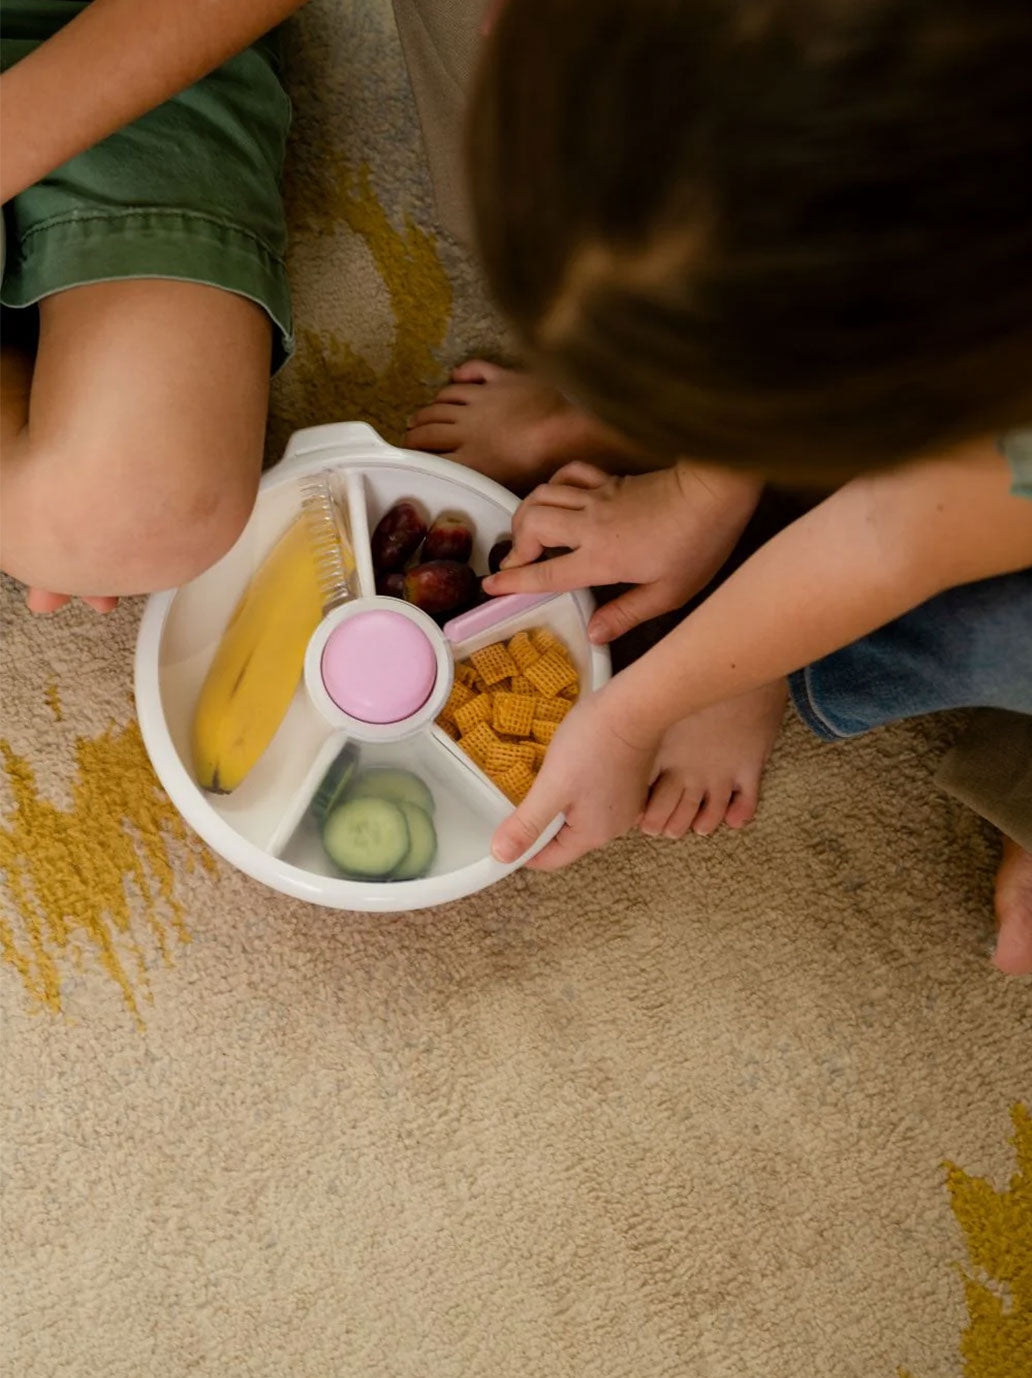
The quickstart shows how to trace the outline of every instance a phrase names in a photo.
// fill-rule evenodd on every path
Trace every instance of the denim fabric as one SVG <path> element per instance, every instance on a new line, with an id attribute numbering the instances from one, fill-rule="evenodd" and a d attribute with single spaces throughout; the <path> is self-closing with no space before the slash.
<path id="1" fill-rule="evenodd" d="M 802 669 L 790 677 L 791 696 L 803 721 L 823 740 L 836 740 L 858 735 L 883 724 L 936 711 L 969 706 L 997 707 L 1032 715 L 1032 573 L 1031 569 L 952 588 L 863 638 Z"/>

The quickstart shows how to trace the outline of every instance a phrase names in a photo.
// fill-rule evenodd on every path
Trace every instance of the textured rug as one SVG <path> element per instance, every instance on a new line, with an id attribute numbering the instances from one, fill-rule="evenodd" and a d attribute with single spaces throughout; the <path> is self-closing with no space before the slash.
<path id="1" fill-rule="evenodd" d="M 0 944 L 3 1033 L 1 1372 L 14 1378 L 500 1378 L 1018 1378 L 1032 1370 L 1032 990 L 989 966 L 992 834 L 928 783 L 946 728 L 920 723 L 831 750 L 790 724 L 771 765 L 761 815 L 744 834 L 678 845 L 630 838 L 550 880 L 526 874 L 448 909 L 391 917 L 331 913 L 277 896 L 216 861 L 181 823 L 149 770 L 131 708 L 131 659 L 140 605 L 128 602 L 104 620 L 75 611 L 33 621 L 9 585 L 3 603 Z M 277 382 L 269 451 L 302 424 L 364 416 L 396 440 L 405 415 L 458 357 L 500 343 L 463 252 L 435 231 L 416 123 L 387 4 L 324 2 L 290 26 L 290 72 L 298 106 L 290 183 L 299 355 Z"/>

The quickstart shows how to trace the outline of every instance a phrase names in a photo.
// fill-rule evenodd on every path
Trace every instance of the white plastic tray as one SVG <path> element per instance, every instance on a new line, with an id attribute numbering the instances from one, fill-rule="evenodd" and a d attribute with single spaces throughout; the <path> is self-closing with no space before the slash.
<path id="1" fill-rule="evenodd" d="M 159 779 L 184 818 L 214 850 L 238 868 L 276 890 L 333 908 L 369 911 L 405 911 L 444 903 L 488 886 L 522 865 L 532 854 L 504 866 L 490 856 L 490 837 L 513 806 L 448 736 L 431 723 L 399 741 L 360 745 L 360 769 L 391 764 L 420 774 L 434 794 L 438 852 L 431 872 L 420 880 L 396 882 L 359 881 L 340 877 L 325 853 L 306 809 L 325 771 L 348 738 L 317 710 L 302 682 L 275 737 L 240 787 L 229 795 L 209 795 L 196 784 L 191 763 L 190 732 L 193 709 L 217 643 L 243 589 L 279 534 L 300 508 L 298 477 L 328 469 L 348 518 L 355 554 L 359 597 L 375 596 L 369 535 L 384 512 L 401 498 L 415 498 L 430 514 L 457 509 L 469 515 L 476 533 L 472 567 L 483 575 L 491 545 L 508 534 L 517 498 L 492 481 L 451 461 L 390 447 L 365 423 L 337 423 L 296 432 L 282 462 L 264 476 L 253 515 L 237 542 L 222 560 L 189 585 L 150 597 L 140 625 L 135 664 L 136 702 L 143 739 Z M 526 610 L 451 648 L 455 661 L 524 627 L 548 626 L 564 641 L 580 673 L 582 693 L 599 688 L 610 676 L 609 651 L 590 645 L 585 630 L 594 605 L 589 593 L 578 591 Z M 537 851 L 559 828 L 558 818 L 539 841 Z"/>

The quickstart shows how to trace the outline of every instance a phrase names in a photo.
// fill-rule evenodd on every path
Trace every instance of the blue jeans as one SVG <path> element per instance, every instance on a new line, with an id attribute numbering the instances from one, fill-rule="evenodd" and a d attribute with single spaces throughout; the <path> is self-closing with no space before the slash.
<path id="1" fill-rule="evenodd" d="M 948 590 L 865 637 L 792 674 L 790 690 L 799 716 L 819 737 L 831 741 L 855 736 L 890 722 L 942 710 L 978 706 L 1001 708 L 1032 715 L 1032 568 Z"/>

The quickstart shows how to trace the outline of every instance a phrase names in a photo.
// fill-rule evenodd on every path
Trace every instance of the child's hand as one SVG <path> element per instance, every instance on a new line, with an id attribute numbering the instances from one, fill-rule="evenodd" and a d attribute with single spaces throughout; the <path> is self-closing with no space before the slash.
<path id="1" fill-rule="evenodd" d="M 491 595 L 561 591 L 606 584 L 629 583 L 638 586 L 597 610 L 589 626 L 589 636 L 597 643 L 609 642 L 643 621 L 682 605 L 709 581 L 728 556 L 757 502 L 760 486 L 750 478 L 685 464 L 643 475 L 614 479 L 588 463 L 576 462 L 561 468 L 549 483 L 540 486 L 520 505 L 513 522 L 513 549 L 499 573 L 485 581 L 484 588 Z M 565 548 L 569 553 L 534 564 L 547 548 Z"/>
<path id="2" fill-rule="evenodd" d="M 555 837 L 528 865 L 545 871 L 557 870 L 632 828 L 642 816 L 660 737 L 639 725 L 630 725 L 630 734 L 611 719 L 604 692 L 583 698 L 566 717 L 550 745 L 540 772 L 525 800 L 495 833 L 491 849 L 499 861 L 511 862 L 528 850 L 559 812 L 565 813 L 566 824 Z"/>

